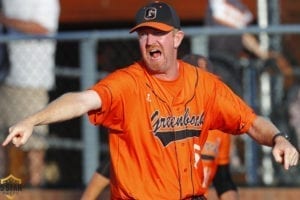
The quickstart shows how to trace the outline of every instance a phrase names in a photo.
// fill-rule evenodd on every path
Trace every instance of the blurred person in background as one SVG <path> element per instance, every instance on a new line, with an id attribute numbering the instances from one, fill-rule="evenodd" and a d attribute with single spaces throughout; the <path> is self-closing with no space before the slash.
<path id="1" fill-rule="evenodd" d="M 25 116 L 43 108 L 48 102 L 48 91 L 54 87 L 55 81 L 55 59 L 56 41 L 40 39 L 28 39 L 10 41 L 8 44 L 8 53 L 10 68 L 9 73 L 3 82 L 0 86 L 0 126 L 2 130 L 7 130 L 8 127 Z M 8 34 L 16 36 L 24 34 L 33 35 L 49 35 L 57 33 L 60 10 L 60 5 L 59 0 L 2 0 L 2 11 L 0 14 L 0 23 L 6 27 Z M 39 126 L 34 129 L 35 134 L 21 150 L 11 146 L 8 153 L 7 166 L 7 173 L 22 179 L 23 183 L 27 181 L 28 186 L 38 187 L 43 185 L 43 172 L 45 164 L 45 153 L 48 146 L 45 138 L 48 133 L 48 126 Z"/>
<path id="2" fill-rule="evenodd" d="M 245 5 L 239 0 L 208 0 L 208 7 L 206 12 L 205 23 L 206 26 L 219 27 L 227 27 L 239 29 L 247 26 L 253 21 L 253 16 L 251 12 L 246 5 Z M 246 33 L 241 35 L 224 35 L 210 36 L 209 41 L 209 48 L 210 52 L 226 53 L 226 55 L 230 55 L 236 58 L 240 57 L 241 54 L 245 48 L 249 49 L 253 49 L 254 52 L 258 57 L 266 59 L 269 56 L 267 52 L 263 50 L 259 47 L 259 43 L 254 39 L 252 35 Z M 246 45 L 254 45 L 252 46 L 248 46 Z"/>
<path id="3" fill-rule="evenodd" d="M 6 48 L 6 43 L 0 43 L 0 85 L 4 80 L 8 73 L 8 66 L 6 60 L 7 53 Z M 4 177 L 5 175 L 6 161 L 4 149 L 0 148 L 0 164 L 1 162 L 0 169 L 0 177 Z M 3 36 L 4 34 L 4 28 L 2 24 L 0 24 L 0 35 Z M 0 134 L 0 139 L 3 139 L 4 135 L 2 134 Z M 2 3 L 0 0 L 0 11 L 2 8 Z"/>
<path id="4" fill-rule="evenodd" d="M 258 59 L 264 62 L 264 67 L 271 67 L 268 65 L 276 66 L 284 77 L 284 87 L 286 88 L 290 86 L 292 82 L 292 75 L 293 71 L 290 64 L 281 53 L 261 48 L 259 41 L 255 35 L 247 33 L 239 35 L 218 35 L 209 37 L 209 57 L 214 64 L 214 60 L 219 60 L 224 61 L 223 65 L 227 69 L 222 69 L 218 65 L 214 65 L 215 69 L 215 73 L 222 77 L 223 81 L 229 85 L 235 92 L 241 96 L 243 95 L 242 90 L 242 72 L 243 68 L 240 64 L 240 59 L 254 60 Z M 208 0 L 208 5 L 205 20 L 205 25 L 211 27 L 224 27 L 238 29 L 244 28 L 253 23 L 254 17 L 249 8 L 244 4 L 242 0 Z M 241 137 L 233 137 L 233 148 L 232 163 L 235 168 L 240 168 L 243 158 L 241 158 L 240 152 L 236 147 L 240 144 L 244 143 Z"/>
<path id="5" fill-rule="evenodd" d="M 110 185 L 110 161 L 109 156 L 105 161 L 103 165 L 99 166 L 89 182 L 83 193 L 81 200 L 97 200 L 95 199 L 104 200 L 109 200 L 111 199 L 110 190 L 109 183 Z"/>
<path id="6" fill-rule="evenodd" d="M 293 86 L 288 94 L 288 110 L 289 124 L 295 133 L 296 137 L 295 141 L 294 139 L 294 143 L 300 150 L 300 85 L 298 82 L 297 84 Z"/>
<path id="7" fill-rule="evenodd" d="M 7 53 L 6 48 L 6 44 L 5 42 L 1 42 L 0 45 L 0 85 L 3 82 L 8 73 L 8 66 L 6 60 Z M 5 33 L 5 28 L 1 23 L 0 25 L 0 34 L 2 37 Z M 0 10 L 2 10 L 2 3 L 0 0 Z"/>
<path id="8" fill-rule="evenodd" d="M 257 58 L 266 61 L 270 59 L 275 61 L 279 69 L 284 76 L 288 79 L 290 79 L 292 74 L 292 68 L 289 63 L 281 53 L 270 50 L 266 50 L 261 47 L 259 42 L 255 35 L 249 33 L 245 33 L 240 35 L 225 35 L 209 36 L 209 54 L 226 57 L 230 57 L 233 62 L 237 62 L 241 58 L 255 59 Z M 251 12 L 248 7 L 244 4 L 242 0 L 208 0 L 208 5 L 205 18 L 205 25 L 212 27 L 226 27 L 238 29 L 244 28 L 251 24 L 254 20 L 253 14 Z M 290 80 L 285 80 L 288 82 Z"/>

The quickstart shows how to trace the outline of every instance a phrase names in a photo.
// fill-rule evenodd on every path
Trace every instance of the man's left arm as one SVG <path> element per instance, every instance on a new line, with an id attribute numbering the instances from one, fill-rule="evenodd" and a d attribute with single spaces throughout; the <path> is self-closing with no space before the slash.
<path id="1" fill-rule="evenodd" d="M 279 129 L 270 121 L 260 116 L 258 116 L 254 121 L 252 125 L 248 131 L 248 135 L 251 137 L 260 144 L 268 146 L 273 147 L 272 153 L 276 161 L 277 162 L 282 164 L 286 170 L 288 170 L 290 166 L 295 166 L 298 164 L 299 158 L 299 153 L 297 149 L 284 137 L 280 136 L 276 137 L 273 137 L 278 133 L 280 133 Z"/>

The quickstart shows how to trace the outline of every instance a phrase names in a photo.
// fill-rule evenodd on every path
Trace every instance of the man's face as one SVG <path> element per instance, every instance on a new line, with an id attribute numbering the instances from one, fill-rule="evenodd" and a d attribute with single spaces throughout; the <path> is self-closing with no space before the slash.
<path id="1" fill-rule="evenodd" d="M 156 29 L 145 27 L 146 28 L 141 28 L 136 32 L 138 32 L 140 48 L 142 56 L 149 70 L 153 73 L 165 73 L 173 65 L 176 60 L 177 54 L 177 48 L 182 40 L 178 41 L 177 31 L 173 30 L 169 32 L 164 32 Z"/>

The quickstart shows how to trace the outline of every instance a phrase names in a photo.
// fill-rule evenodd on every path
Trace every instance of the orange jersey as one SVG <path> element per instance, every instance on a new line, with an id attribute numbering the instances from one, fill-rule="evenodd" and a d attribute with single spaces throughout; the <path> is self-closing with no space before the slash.
<path id="1" fill-rule="evenodd" d="M 89 112 L 89 120 L 96 125 L 103 125 L 109 129 L 109 141 L 111 161 L 111 187 L 112 199 L 181 199 L 206 193 L 202 187 L 203 171 L 197 169 L 202 167 L 197 157 L 200 153 L 207 136 L 208 129 L 222 129 L 225 133 L 240 134 L 248 130 L 256 116 L 251 108 L 247 105 L 214 75 L 203 70 L 192 66 L 179 60 L 180 75 L 177 80 L 183 84 L 175 97 L 173 92 L 169 92 L 159 80 L 147 73 L 143 62 L 135 63 L 129 67 L 118 70 L 112 73 L 92 87 L 101 97 L 102 105 L 101 109 Z"/>
<path id="2" fill-rule="evenodd" d="M 230 135 L 218 130 L 210 130 L 207 139 L 203 148 L 202 147 L 201 155 L 201 159 L 203 167 L 204 176 L 203 179 L 202 186 L 207 189 L 211 184 L 216 173 L 218 166 L 218 165 L 222 165 L 229 164 L 230 156 L 229 158 L 230 150 Z"/>

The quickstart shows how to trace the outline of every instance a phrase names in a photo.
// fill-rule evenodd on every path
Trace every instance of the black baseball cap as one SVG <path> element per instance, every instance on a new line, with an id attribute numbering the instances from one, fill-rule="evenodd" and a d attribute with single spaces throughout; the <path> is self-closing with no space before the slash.
<path id="1" fill-rule="evenodd" d="M 180 20 L 175 10 L 169 5 L 165 3 L 159 1 L 155 1 L 139 9 L 136 15 L 136 25 L 130 30 L 130 34 L 131 33 L 142 27 L 149 27 L 168 32 L 175 28 L 180 29 Z"/>

